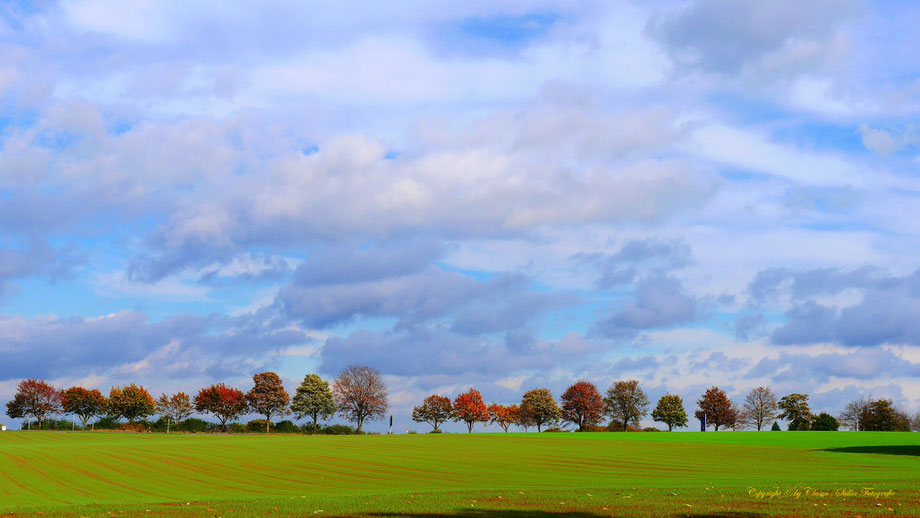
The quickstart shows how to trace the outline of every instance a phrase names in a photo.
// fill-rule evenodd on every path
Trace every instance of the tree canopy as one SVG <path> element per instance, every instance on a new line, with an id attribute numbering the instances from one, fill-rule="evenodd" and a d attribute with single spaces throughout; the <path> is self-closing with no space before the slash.
<path id="1" fill-rule="evenodd" d="M 450 419 L 453 414 L 453 406 L 449 397 L 432 394 L 425 399 L 422 405 L 413 408 L 412 417 L 412 421 L 428 423 L 433 427 L 433 431 L 439 431 L 440 424 Z"/>
<path id="2" fill-rule="evenodd" d="M 465 422 L 468 428 L 468 432 L 471 433 L 474 425 L 477 422 L 487 423 L 490 418 L 487 408 L 479 391 L 471 387 L 467 392 L 459 394 L 453 401 L 453 411 L 452 416 L 455 421 L 461 421 Z"/>
<path id="3" fill-rule="evenodd" d="M 729 426 L 737 420 L 737 416 L 732 414 L 737 411 L 733 404 L 724 391 L 715 386 L 706 390 L 702 397 L 697 402 L 699 409 L 695 413 L 696 419 L 703 419 L 705 415 L 706 427 L 713 427 L 716 432 L 720 427 Z"/>
<path id="4" fill-rule="evenodd" d="M 668 426 L 668 431 L 672 431 L 673 427 L 686 427 L 688 423 L 688 417 L 683 405 L 682 399 L 679 395 L 667 394 L 660 398 L 656 406 L 651 415 L 654 421 L 661 422 Z"/>
<path id="5" fill-rule="evenodd" d="M 602 397 L 594 384 L 581 379 L 569 387 L 561 397 L 562 404 L 561 411 L 562 419 L 570 422 L 577 426 L 579 431 L 583 431 L 585 427 L 597 425 L 603 418 L 605 410 L 605 405 Z"/>
<path id="6" fill-rule="evenodd" d="M 298 420 L 309 416 L 313 421 L 313 432 L 316 433 L 319 419 L 325 420 L 333 416 L 336 410 L 334 399 L 328 383 L 316 374 L 307 374 L 296 390 L 291 405 L 291 409 Z"/>
<path id="7" fill-rule="evenodd" d="M 629 423 L 634 423 L 637 427 L 643 417 L 647 415 L 648 399 L 640 387 L 638 380 L 616 381 L 608 390 L 604 400 L 607 412 L 613 421 L 622 423 L 622 431 L 626 431 Z"/>
<path id="8" fill-rule="evenodd" d="M 283 383 L 279 375 L 273 372 L 264 372 L 253 375 L 254 387 L 246 394 L 246 399 L 249 405 L 250 409 L 266 417 L 266 434 L 270 429 L 272 416 L 286 415 L 289 411 L 288 406 L 290 399 L 289 395 L 284 388 Z"/>
<path id="9" fill-rule="evenodd" d="M 542 426 L 548 424 L 554 424 L 558 422 L 561 417 L 561 412 L 550 391 L 545 388 L 531 390 L 524 394 L 520 407 L 521 416 L 522 421 L 537 426 L 538 432 L 542 431 Z"/>
<path id="10" fill-rule="evenodd" d="M 378 370 L 365 366 L 351 365 L 340 372 L 333 384 L 332 390 L 340 416 L 356 423 L 357 432 L 361 432 L 363 424 L 366 419 L 381 419 L 385 417 L 388 406 L 388 390 Z"/>

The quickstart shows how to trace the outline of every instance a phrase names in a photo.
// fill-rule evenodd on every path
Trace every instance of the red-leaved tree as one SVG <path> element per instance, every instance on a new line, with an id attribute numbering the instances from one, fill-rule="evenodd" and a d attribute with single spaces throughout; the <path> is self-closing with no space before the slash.
<path id="1" fill-rule="evenodd" d="M 602 421 L 605 411 L 605 404 L 602 397 L 594 384 L 584 380 L 580 380 L 568 388 L 561 397 L 562 404 L 561 411 L 563 420 L 571 422 L 577 426 L 579 431 L 583 431 L 585 426 L 593 426 Z"/>
<path id="2" fill-rule="evenodd" d="M 108 400 L 108 411 L 109 415 L 116 418 L 123 417 L 129 421 L 129 423 L 133 423 L 139 419 L 143 419 L 154 414 L 156 410 L 155 400 L 143 386 L 139 386 L 132 384 L 122 387 L 114 387 L 110 390 L 110 394 Z"/>
<path id="3" fill-rule="evenodd" d="M 219 383 L 199 390 L 194 400 L 195 404 L 195 411 L 212 414 L 220 421 L 222 430 L 226 431 L 226 424 L 228 420 L 235 420 L 248 411 L 248 406 L 245 395 L 242 391 L 228 386 L 223 383 Z"/>
<path id="4" fill-rule="evenodd" d="M 503 405 L 493 403 L 488 408 L 491 423 L 497 423 L 507 434 L 510 425 L 517 423 L 519 419 L 520 409 L 517 405 Z"/>
<path id="5" fill-rule="evenodd" d="M 284 388 L 283 383 L 279 375 L 273 372 L 263 372 L 253 376 L 254 387 L 245 395 L 251 410 L 266 416 L 266 432 L 268 434 L 272 416 L 286 415 L 289 411 L 288 407 L 290 399 L 289 395 Z"/>
<path id="6" fill-rule="evenodd" d="M 460 394 L 456 397 L 453 403 L 453 419 L 456 421 L 464 421 L 468 427 L 468 432 L 472 433 L 472 428 L 476 422 L 482 422 L 487 423 L 490 419 L 489 413 L 479 391 L 472 388 L 468 392 Z"/>
<path id="7" fill-rule="evenodd" d="M 24 418 L 28 419 L 27 429 L 31 427 L 31 418 L 37 419 L 40 430 L 43 419 L 49 416 L 61 413 L 62 409 L 62 397 L 60 391 L 43 380 L 28 379 L 20 382 L 17 386 L 17 390 L 13 400 L 7 403 L 7 415 L 13 419 Z"/>
<path id="8" fill-rule="evenodd" d="M 705 415 L 706 426 L 712 426 L 716 432 L 722 426 L 727 426 L 736 421 L 738 417 L 734 414 L 735 410 L 732 403 L 724 391 L 715 386 L 708 388 L 697 404 L 699 408 L 695 413 L 696 419 L 702 419 Z"/>
<path id="9" fill-rule="evenodd" d="M 451 417 L 453 410 L 451 400 L 447 397 L 434 394 L 425 399 L 422 405 L 413 408 L 412 416 L 412 420 L 418 422 L 425 422 L 433 426 L 433 431 L 438 432 L 440 424 L 446 421 Z"/>
<path id="10" fill-rule="evenodd" d="M 80 418 L 82 422 L 83 429 L 86 430 L 88 420 L 92 417 L 105 414 L 107 406 L 107 400 L 98 389 L 91 390 L 81 387 L 71 387 L 63 391 L 62 396 L 62 405 L 65 413 L 74 415 Z"/>

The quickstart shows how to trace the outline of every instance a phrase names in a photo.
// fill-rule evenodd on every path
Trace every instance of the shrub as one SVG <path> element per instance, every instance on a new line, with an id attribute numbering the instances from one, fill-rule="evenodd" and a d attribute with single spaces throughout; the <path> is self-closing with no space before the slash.
<path id="1" fill-rule="evenodd" d="M 257 420 L 252 420 L 247 423 L 245 429 L 246 433 L 265 433 L 266 427 L 266 420 L 262 419 L 255 419 Z M 273 431 L 275 428 L 275 423 L 270 423 L 269 427 L 269 431 Z"/>
<path id="2" fill-rule="evenodd" d="M 99 419 L 91 425 L 91 428 L 98 430 L 116 430 L 123 424 L 116 419 L 112 417 L 107 416 Z"/>
<path id="3" fill-rule="evenodd" d="M 569 430 L 567 430 L 557 427 L 552 427 L 547 429 L 542 431 L 545 433 L 550 432 L 569 432 Z"/>
<path id="4" fill-rule="evenodd" d="M 227 430 L 229 433 L 240 434 L 246 432 L 246 426 L 241 423 L 234 422 L 227 424 Z M 218 424 L 216 429 L 220 430 L 220 426 Z"/>
<path id="5" fill-rule="evenodd" d="M 342 424 L 337 424 L 333 425 L 323 426 L 318 429 L 319 433 L 327 435 L 352 435 L 357 434 L 356 430 L 350 426 Z"/>
<path id="6" fill-rule="evenodd" d="M 778 422 L 774 421 L 772 427 L 771 426 L 771 431 L 781 431 L 781 428 Z"/>
<path id="7" fill-rule="evenodd" d="M 433 434 L 439 434 L 443 433 L 442 430 L 438 429 L 436 430 L 432 430 L 426 433 Z"/>
<path id="8" fill-rule="evenodd" d="M 612 432 L 622 432 L 622 422 L 611 421 L 606 427 L 606 430 Z M 631 425 L 627 425 L 626 432 L 641 432 L 642 430 L 638 428 Z"/>
<path id="9" fill-rule="evenodd" d="M 660 432 L 663 431 L 659 429 L 654 427 L 647 427 L 642 429 L 643 432 Z"/>
<path id="10" fill-rule="evenodd" d="M 119 426 L 118 430 L 126 432 L 132 432 L 136 433 L 147 432 L 150 427 L 149 423 L 145 421 L 140 421 L 133 423 L 126 423 Z"/>
<path id="11" fill-rule="evenodd" d="M 607 432 L 608 430 L 607 426 L 593 425 L 585 425 L 582 430 L 576 430 L 583 432 Z"/>
<path id="12" fill-rule="evenodd" d="M 277 423 L 274 427 L 274 431 L 277 433 L 301 433 L 302 429 L 289 420 L 284 420 Z"/>
<path id="13" fill-rule="evenodd" d="M 176 429 L 183 432 L 202 433 L 209 432 L 211 423 L 197 418 L 189 418 L 177 424 Z"/>

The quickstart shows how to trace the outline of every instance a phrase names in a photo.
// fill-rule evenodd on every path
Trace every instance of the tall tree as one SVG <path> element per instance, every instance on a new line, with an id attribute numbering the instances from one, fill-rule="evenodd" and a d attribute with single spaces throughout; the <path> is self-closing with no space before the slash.
<path id="1" fill-rule="evenodd" d="M 745 420 L 751 427 L 755 427 L 757 431 L 761 431 L 763 427 L 768 426 L 774 421 L 778 411 L 778 407 L 776 398 L 769 387 L 760 386 L 751 390 L 746 397 L 743 409 Z"/>
<path id="2" fill-rule="evenodd" d="M 616 381 L 608 390 L 604 400 L 607 412 L 613 421 L 622 423 L 622 430 L 627 431 L 630 422 L 638 426 L 642 418 L 647 415 L 648 399 L 640 387 L 638 380 Z"/>
<path id="3" fill-rule="evenodd" d="M 170 422 L 178 423 L 188 418 L 193 411 L 189 396 L 183 392 L 179 392 L 171 396 L 167 396 L 164 392 L 158 399 L 156 405 L 156 412 L 167 419 L 167 429 L 166 433 L 168 434 L 170 429 Z"/>
<path id="4" fill-rule="evenodd" d="M 522 420 L 537 426 L 538 432 L 542 432 L 542 426 L 546 424 L 554 424 L 558 422 L 561 417 L 561 412 L 552 395 L 548 389 L 543 388 L 531 390 L 524 394 L 520 407 L 520 411 L 522 415 Z"/>
<path id="5" fill-rule="evenodd" d="M 266 419 L 266 433 L 269 433 L 272 416 L 280 416 L 289 413 L 288 407 L 290 400 L 289 395 L 284 388 L 283 383 L 279 375 L 273 372 L 264 372 L 253 375 L 253 388 L 247 393 L 246 398 L 250 408 L 260 414 L 265 415 Z"/>
<path id="6" fill-rule="evenodd" d="M 860 397 L 848 403 L 843 412 L 837 417 L 840 424 L 854 431 L 861 431 L 860 424 L 869 408 L 869 404 L 872 399 L 871 396 L 860 396 Z"/>
<path id="7" fill-rule="evenodd" d="M 316 374 L 308 374 L 297 388 L 291 404 L 291 409 L 297 418 L 311 417 L 313 421 L 313 434 L 317 432 L 319 419 L 325 420 L 333 416 L 336 410 L 334 399 L 328 383 Z"/>
<path id="8" fill-rule="evenodd" d="M 143 386 L 139 386 L 132 384 L 122 387 L 114 387 L 110 390 L 108 410 L 109 415 L 116 418 L 123 417 L 132 423 L 139 419 L 145 418 L 154 414 L 156 407 L 153 397 L 145 390 Z"/>
<path id="9" fill-rule="evenodd" d="M 920 411 L 918 411 L 913 417 L 911 420 L 911 430 L 915 432 L 920 432 Z"/>
<path id="10" fill-rule="evenodd" d="M 61 392 L 43 380 L 28 379 L 20 382 L 17 386 L 17 390 L 12 401 L 7 403 L 7 415 L 14 419 L 27 418 L 27 429 L 31 427 L 32 418 L 38 421 L 39 429 L 41 429 L 42 423 L 46 417 L 62 413 L 62 397 Z"/>
<path id="11" fill-rule="evenodd" d="M 809 397 L 807 394 L 793 393 L 783 397 L 779 402 L 778 406 L 782 411 L 777 417 L 789 421 L 788 431 L 806 431 L 811 429 L 811 424 L 812 414 L 808 402 Z"/>
<path id="12" fill-rule="evenodd" d="M 87 429 L 87 421 L 93 417 L 106 414 L 107 400 L 98 389 L 91 390 L 81 387 L 70 387 L 62 392 L 62 406 L 65 413 L 77 416 L 81 419 L 83 431 Z"/>
<path id="13" fill-rule="evenodd" d="M 461 421 L 465 422 L 468 428 L 468 433 L 471 433 L 475 423 L 479 422 L 488 423 L 490 417 L 486 406 L 479 391 L 471 387 L 467 392 L 459 394 L 453 401 L 453 412 L 452 417 L 454 421 Z"/>
<path id="14" fill-rule="evenodd" d="M 200 389 L 194 400 L 196 412 L 213 414 L 220 422 L 222 430 L 226 431 L 226 424 L 228 420 L 234 420 L 248 412 L 248 405 L 244 394 L 241 390 L 219 383 Z"/>
<path id="15" fill-rule="evenodd" d="M 333 384 L 332 390 L 340 415 L 357 424 L 357 431 L 361 432 L 364 419 L 384 418 L 388 407 L 388 390 L 379 372 L 371 367 L 352 365 L 340 372 Z"/>
<path id="16" fill-rule="evenodd" d="M 440 424 L 450 419 L 453 414 L 453 406 L 449 397 L 432 394 L 425 399 L 422 405 L 413 408 L 412 416 L 412 420 L 416 422 L 424 422 L 429 424 L 433 427 L 433 431 L 438 432 Z"/>
<path id="17" fill-rule="evenodd" d="M 561 397 L 562 404 L 561 415 L 563 420 L 571 422 L 578 427 L 578 431 L 583 431 L 585 426 L 593 426 L 598 424 L 603 418 L 605 410 L 605 405 L 602 397 L 594 384 L 584 380 L 579 380 L 568 388 Z"/>
<path id="18" fill-rule="evenodd" d="M 518 405 L 502 405 L 494 403 L 487 407 L 491 423 L 496 423 L 507 433 L 510 425 L 518 423 L 519 419 L 520 410 Z"/>
<path id="19" fill-rule="evenodd" d="M 534 417 L 529 411 L 525 411 L 520 405 L 513 405 L 518 409 L 513 419 L 515 419 L 514 424 L 523 428 L 526 434 L 530 426 L 536 426 L 536 421 L 535 423 Z"/>
<path id="20" fill-rule="evenodd" d="M 724 391 L 715 386 L 709 388 L 697 402 L 699 409 L 695 413 L 696 419 L 703 419 L 705 415 L 706 427 L 712 426 L 716 432 L 720 427 L 725 426 L 735 419 L 732 414 L 733 410 L 733 405 Z"/>
<path id="21" fill-rule="evenodd" d="M 683 405 L 682 398 L 678 395 L 666 394 L 660 398 L 656 406 L 651 415 L 654 421 L 666 424 L 669 432 L 675 427 L 685 427 L 688 423 L 688 417 Z"/>
<path id="22" fill-rule="evenodd" d="M 910 421 L 905 412 L 899 410 L 894 407 L 891 399 L 870 399 L 867 410 L 863 415 L 860 424 L 860 429 L 867 431 L 910 431 Z"/>
<path id="23" fill-rule="evenodd" d="M 745 413 L 739 408 L 735 402 L 732 402 L 730 409 L 727 415 L 726 427 L 730 428 L 735 431 L 744 429 L 747 425 L 748 419 Z"/>

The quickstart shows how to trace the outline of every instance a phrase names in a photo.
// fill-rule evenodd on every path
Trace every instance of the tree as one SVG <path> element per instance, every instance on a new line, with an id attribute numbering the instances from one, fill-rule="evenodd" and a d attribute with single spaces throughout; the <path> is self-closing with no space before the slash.
<path id="1" fill-rule="evenodd" d="M 464 421 L 467 425 L 469 434 L 473 427 L 476 422 L 488 423 L 490 417 L 486 406 L 479 391 L 471 388 L 466 392 L 458 395 L 453 402 L 453 410 L 452 417 L 454 421 Z"/>
<path id="2" fill-rule="evenodd" d="M 912 431 L 916 432 L 920 432 L 920 411 L 918 411 L 911 420 L 911 427 Z"/>
<path id="3" fill-rule="evenodd" d="M 318 421 L 327 419 L 333 416 L 336 410 L 334 399 L 328 383 L 315 374 L 308 374 L 297 388 L 290 407 L 298 420 L 307 417 L 311 417 L 313 421 L 313 433 L 315 434 L 318 428 Z"/>
<path id="4" fill-rule="evenodd" d="M 519 419 L 520 410 L 518 405 L 503 405 L 493 403 L 488 408 L 491 423 L 496 423 L 507 433 L 510 425 L 518 423 Z"/>
<path id="5" fill-rule="evenodd" d="M 603 419 L 605 404 L 595 385 L 585 380 L 580 380 L 568 388 L 561 397 L 562 404 L 561 415 L 563 420 L 571 422 L 578 427 L 578 431 L 583 431 L 585 426 L 592 426 L 597 424 Z"/>
<path id="6" fill-rule="evenodd" d="M 839 423 L 853 431 L 861 431 L 860 424 L 869 408 L 869 403 L 872 399 L 871 396 L 862 396 L 847 404 L 843 412 L 838 417 Z"/>
<path id="7" fill-rule="evenodd" d="M 537 426 L 540 433 L 544 424 L 554 424 L 558 422 L 561 417 L 561 412 L 554 399 L 551 393 L 548 389 L 543 388 L 531 390 L 524 394 L 520 408 L 522 422 L 523 421 Z"/>
<path id="8" fill-rule="evenodd" d="M 156 406 L 153 398 L 143 387 L 132 384 L 122 387 L 114 387 L 110 390 L 108 410 L 108 414 L 115 418 L 123 417 L 132 423 L 139 419 L 145 418 L 155 413 Z"/>
<path id="9" fill-rule="evenodd" d="M 62 392 L 62 406 L 65 413 L 77 416 L 81 419 L 83 430 L 86 430 L 88 420 L 95 416 L 106 414 L 107 400 L 98 389 L 90 390 L 80 387 L 70 387 Z"/>
<path id="10" fill-rule="evenodd" d="M 357 431 L 361 432 L 364 419 L 384 418 L 388 407 L 388 390 L 378 370 L 369 367 L 352 365 L 341 371 L 333 384 L 332 390 L 340 415 L 357 424 Z"/>
<path id="11" fill-rule="evenodd" d="M 737 406 L 735 402 L 732 402 L 730 409 L 726 417 L 726 427 L 730 428 L 735 431 L 741 430 L 748 425 L 748 416 Z"/>
<path id="12" fill-rule="evenodd" d="M 535 423 L 534 416 L 529 412 L 524 410 L 521 406 L 517 405 L 512 405 L 517 408 L 517 412 L 514 416 L 515 419 L 514 424 L 523 428 L 525 433 L 527 433 L 529 427 L 536 426 L 536 421 Z"/>
<path id="13" fill-rule="evenodd" d="M 668 427 L 668 431 L 671 432 L 673 427 L 686 427 L 688 423 L 688 417 L 683 405 L 682 398 L 678 395 L 666 394 L 660 398 L 655 409 L 653 410 L 651 415 L 654 421 L 665 423 Z"/>
<path id="14" fill-rule="evenodd" d="M 776 417 L 789 421 L 788 430 L 793 431 L 797 430 L 802 431 L 810 430 L 812 415 L 807 401 L 809 397 L 807 394 L 794 393 L 783 397 L 779 402 L 778 407 L 783 411 Z"/>
<path id="15" fill-rule="evenodd" d="M 289 395 L 285 390 L 280 376 L 273 372 L 263 372 L 253 376 L 254 387 L 245 395 L 250 409 L 266 417 L 266 433 L 269 433 L 272 416 L 280 416 L 289 413 L 288 405 L 290 401 Z"/>
<path id="16" fill-rule="evenodd" d="M 170 421 L 177 423 L 188 418 L 194 410 L 191 404 L 189 396 L 183 392 L 179 392 L 171 396 L 167 396 L 164 392 L 158 399 L 156 405 L 156 412 L 167 419 L 167 433 L 169 433 L 170 425 Z"/>
<path id="17" fill-rule="evenodd" d="M 196 412 L 213 414 L 220 422 L 222 430 L 226 431 L 226 424 L 228 420 L 236 420 L 242 415 L 248 412 L 248 405 L 244 394 L 241 390 L 219 383 L 199 390 L 194 400 Z"/>
<path id="18" fill-rule="evenodd" d="M 812 419 L 811 426 L 811 430 L 818 431 L 838 431 L 840 425 L 837 419 L 833 416 L 825 412 L 821 412 Z"/>
<path id="19" fill-rule="evenodd" d="M 761 386 L 754 389 L 746 396 L 745 403 L 743 409 L 745 420 L 751 427 L 755 427 L 757 431 L 761 431 L 764 426 L 767 426 L 774 421 L 778 411 L 778 407 L 776 398 L 770 388 Z"/>
<path id="20" fill-rule="evenodd" d="M 622 431 L 627 431 L 628 424 L 632 422 L 638 427 L 640 421 L 647 413 L 649 402 L 639 385 L 638 380 L 616 381 L 608 390 L 604 400 L 607 412 L 613 421 L 622 423 Z"/>
<path id="21" fill-rule="evenodd" d="M 695 413 L 696 419 L 705 419 L 707 427 L 714 427 L 715 432 L 719 430 L 719 427 L 728 425 L 735 418 L 732 414 L 733 410 L 733 405 L 724 391 L 715 386 L 711 386 L 697 402 L 699 409 Z"/>
<path id="22" fill-rule="evenodd" d="M 871 431 L 910 431 L 910 421 L 906 413 L 895 408 L 891 399 L 870 399 L 866 412 L 864 413 L 860 422 L 860 430 Z"/>
<path id="23" fill-rule="evenodd" d="M 430 424 L 435 432 L 439 431 L 440 424 L 450 419 L 453 414 L 453 407 L 449 397 L 432 394 L 425 399 L 422 405 L 413 408 L 412 416 L 412 420 L 416 422 L 424 422 Z"/>
<path id="24" fill-rule="evenodd" d="M 7 403 L 7 415 L 13 419 L 28 418 L 27 426 L 30 430 L 32 417 L 38 421 L 39 429 L 41 429 L 42 423 L 46 417 L 62 413 L 62 399 L 61 392 L 43 380 L 27 379 L 19 383 L 13 400 Z"/>
<path id="25" fill-rule="evenodd" d="M 782 431 L 782 430 L 778 422 L 779 421 L 774 421 L 771 428 L 771 431 Z"/>

